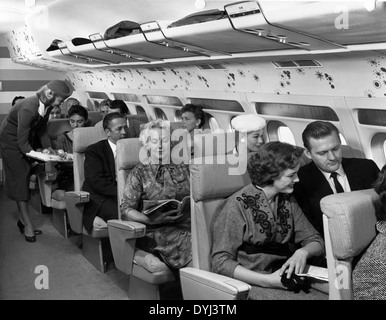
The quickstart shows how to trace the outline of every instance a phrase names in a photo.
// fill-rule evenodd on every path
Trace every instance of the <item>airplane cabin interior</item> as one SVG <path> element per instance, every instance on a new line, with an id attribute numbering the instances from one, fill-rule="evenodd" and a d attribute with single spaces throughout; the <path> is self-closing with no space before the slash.
<path id="1" fill-rule="evenodd" d="M 181 108 L 187 104 L 202 105 L 205 112 L 205 132 L 210 135 L 235 134 L 230 122 L 234 117 L 244 114 L 258 114 L 266 120 L 266 141 L 280 141 L 303 147 L 302 132 L 309 123 L 318 120 L 331 122 L 339 129 L 345 157 L 372 159 L 381 169 L 386 161 L 386 3 L 382 1 L 251 1 L 205 0 L 79 0 L 49 0 L 23 1 L 0 1 L 0 41 L 0 122 L 7 117 L 14 96 L 32 96 L 41 87 L 53 79 L 64 80 L 73 90 L 73 96 L 89 111 L 90 127 L 100 121 L 99 104 L 106 99 L 124 101 L 129 109 L 129 116 L 145 123 L 157 119 L 166 120 L 178 127 L 181 122 Z M 147 230 L 139 223 L 108 222 L 102 230 L 85 231 L 82 225 L 82 207 L 89 197 L 82 190 L 84 153 L 87 146 L 104 138 L 104 133 L 96 130 L 78 130 L 76 146 L 74 141 L 74 168 L 79 176 L 74 190 L 57 200 L 51 192 L 56 175 L 46 173 L 31 181 L 31 213 L 50 239 L 31 250 L 14 230 L 18 207 L 5 196 L 3 166 L 0 161 L 0 209 L 5 228 L 0 229 L 0 250 L 6 253 L 0 261 L 0 299 L 102 299 L 115 300 L 182 299 L 238 300 L 247 298 L 250 284 L 211 272 L 209 248 L 212 240 L 209 234 L 212 214 L 228 196 L 250 182 L 244 173 L 233 178 L 223 176 L 227 166 L 212 170 L 210 166 L 195 164 L 191 167 L 193 266 L 181 269 L 181 284 L 176 287 L 174 275 L 166 265 L 135 249 L 135 243 Z M 374 215 L 371 201 L 377 196 L 369 191 L 326 203 L 325 230 L 341 230 L 349 235 L 356 230 L 367 234 L 334 251 L 339 237 L 330 233 L 326 241 L 328 258 L 351 263 L 349 254 L 363 250 L 374 237 L 375 218 L 369 221 L 361 217 L 349 222 L 346 230 L 338 224 L 349 216 L 326 219 L 362 208 Z M 118 142 L 118 185 L 123 186 L 128 173 L 138 161 L 139 145 L 138 137 Z M 338 300 L 353 299 L 351 288 L 338 291 L 331 283 L 336 276 L 328 263 L 329 286 L 324 298 Z M 50 272 L 50 290 L 36 290 L 34 286 L 37 265 L 47 265 Z M 53 143 L 60 133 L 71 128 L 65 119 L 49 120 L 48 132 Z M 15 263 L 24 275 L 20 283 L 10 270 Z M 66 277 L 75 283 L 60 291 L 59 287 Z M 128 150 L 136 150 L 131 158 Z M 19 264 L 21 255 L 27 260 Z M 51 257 L 46 258 L 44 252 L 50 252 Z M 26 258 L 28 248 L 32 258 Z"/>

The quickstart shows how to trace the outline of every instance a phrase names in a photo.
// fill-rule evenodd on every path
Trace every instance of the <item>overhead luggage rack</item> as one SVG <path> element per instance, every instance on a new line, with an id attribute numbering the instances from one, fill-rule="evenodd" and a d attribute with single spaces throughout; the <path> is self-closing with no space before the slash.
<path id="1" fill-rule="evenodd" d="M 183 37 L 177 40 L 167 36 L 166 35 L 167 30 L 162 30 L 158 23 L 155 21 L 153 22 L 145 23 L 140 26 L 143 33 L 147 41 L 161 46 L 174 49 L 179 51 L 181 56 L 183 55 L 187 57 L 196 55 L 201 56 L 208 56 L 229 55 L 227 52 L 211 48 L 204 46 L 198 46 L 190 43 Z"/>
<path id="2" fill-rule="evenodd" d="M 293 47 L 283 42 L 276 41 L 263 37 L 257 37 L 255 34 L 243 32 L 239 30 L 234 29 L 228 16 L 223 19 L 203 22 L 195 24 L 185 25 L 167 28 L 163 31 L 165 38 L 169 39 L 177 43 L 183 43 L 200 48 L 204 48 L 208 50 L 226 55 L 230 55 L 238 53 L 248 53 L 272 50 L 292 49 Z"/>
<path id="3" fill-rule="evenodd" d="M 261 9 L 257 1 L 247 1 L 226 5 L 224 8 L 227 13 L 232 26 L 235 30 L 250 34 L 257 35 L 259 38 L 258 42 L 264 39 L 272 43 L 277 43 L 285 45 L 288 48 L 298 48 L 306 50 L 327 50 L 344 48 L 344 46 L 330 41 L 312 36 L 299 31 L 290 30 L 290 29 L 275 25 L 268 22 Z"/>
<path id="4" fill-rule="evenodd" d="M 122 39 L 118 38 L 109 40 L 103 40 L 103 36 L 97 33 L 89 36 L 95 49 L 101 51 L 105 54 L 107 54 L 108 59 L 116 61 L 114 63 L 132 62 L 136 62 L 141 61 L 148 62 L 152 61 L 159 60 L 148 56 L 149 55 L 135 53 L 129 50 L 129 46 L 125 47 L 124 50 L 120 48 L 113 47 L 114 41 L 119 42 L 115 40 Z M 136 35 L 129 35 L 123 38 L 134 37 Z"/>
<path id="5" fill-rule="evenodd" d="M 62 42 L 58 43 L 58 49 L 54 50 L 47 50 L 48 55 L 49 55 L 54 58 L 64 61 L 77 64 L 99 65 L 102 65 L 109 64 L 108 62 L 99 60 L 100 59 L 95 59 L 78 54 L 75 54 L 70 51 L 66 43 L 65 42 Z"/>
<path id="6" fill-rule="evenodd" d="M 70 49 L 71 53 L 74 54 L 89 58 L 89 59 L 98 60 L 108 64 L 117 64 L 125 62 L 136 62 L 139 60 L 132 56 L 120 54 L 114 52 L 103 50 L 98 49 L 98 45 L 101 48 L 107 49 L 107 47 L 103 45 L 103 41 L 102 41 L 94 35 L 91 35 L 90 38 L 90 43 L 81 44 L 76 46 L 73 41 L 67 44 L 68 49 Z M 92 40 L 91 38 L 92 36 L 94 36 Z"/>
<path id="7" fill-rule="evenodd" d="M 94 41 L 95 46 L 99 49 L 112 52 L 114 54 L 127 54 L 132 57 L 149 61 L 161 61 L 165 59 L 180 58 L 193 57 L 198 55 L 188 51 L 178 50 L 170 46 L 164 46 L 148 41 L 141 27 L 141 33 L 133 35 L 106 40 L 102 42 Z M 100 47 L 104 44 L 105 48 Z"/>
<path id="8" fill-rule="evenodd" d="M 345 46 L 382 43 L 386 43 L 386 3 L 383 1 L 367 0 L 369 1 L 339 1 L 331 3 L 330 1 L 317 1 L 301 2 L 298 6 L 284 10 L 276 10 L 271 14 L 267 13 L 266 17 L 272 24 L 277 25 L 294 30 L 304 30 L 308 35 L 340 44 Z"/>

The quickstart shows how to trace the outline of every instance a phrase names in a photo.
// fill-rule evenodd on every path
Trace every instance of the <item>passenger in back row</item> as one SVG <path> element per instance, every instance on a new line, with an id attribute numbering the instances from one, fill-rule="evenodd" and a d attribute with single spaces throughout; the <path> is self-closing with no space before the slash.
<path id="1" fill-rule="evenodd" d="M 188 147 L 191 151 L 191 155 L 193 155 L 194 149 L 194 134 L 200 132 L 203 127 L 205 123 L 205 113 L 200 105 L 187 104 L 182 107 L 181 112 L 182 129 L 186 129 L 189 134 L 187 139 Z M 173 143 L 173 146 L 178 143 Z"/>
<path id="2" fill-rule="evenodd" d="M 315 228 L 324 237 L 323 228 L 322 212 L 320 206 L 320 201 L 324 196 L 335 193 L 352 191 L 371 188 L 376 180 L 379 172 L 379 169 L 373 160 L 354 158 L 342 158 L 342 153 L 341 142 L 338 129 L 331 122 L 315 121 L 307 125 L 303 132 L 302 137 L 305 150 L 305 155 L 313 161 L 299 169 L 298 175 L 300 181 L 295 184 L 294 194 L 298 202 L 304 213 Z"/>
<path id="3" fill-rule="evenodd" d="M 69 118 L 68 113 L 70 109 L 73 105 L 81 105 L 79 101 L 75 98 L 71 97 L 66 100 L 65 100 L 63 104 L 64 110 L 63 110 L 64 112 Z"/>
<path id="4" fill-rule="evenodd" d="M 94 221 L 100 221 L 100 219 L 95 219 L 96 215 L 106 222 L 111 219 L 118 219 L 118 210 L 117 187 L 115 166 L 116 142 L 119 140 L 127 137 L 127 127 L 125 117 L 118 113 L 112 113 L 106 115 L 103 120 L 103 125 L 107 138 L 89 146 L 86 150 L 85 155 L 84 169 L 85 179 L 82 190 L 90 192 L 90 200 L 85 206 L 83 219 L 83 223 L 86 230 L 90 231 L 94 225 Z"/>
<path id="5" fill-rule="evenodd" d="M 56 142 L 56 150 L 63 150 L 64 152 L 72 154 L 73 152 L 73 130 L 76 128 L 85 127 L 87 123 L 88 119 L 88 113 L 87 109 L 82 106 L 78 105 L 73 105 L 69 110 L 68 115 L 69 121 L 72 129 L 70 131 L 66 131 L 57 137 Z M 72 163 L 57 163 L 56 167 L 58 171 L 57 180 L 59 189 L 69 191 L 74 189 L 73 167 Z"/>
<path id="6" fill-rule="evenodd" d="M 123 100 L 107 100 L 105 106 L 109 107 L 105 110 L 106 114 L 115 113 L 113 112 L 118 113 L 122 115 L 126 118 L 128 129 L 128 137 L 132 138 L 133 137 L 139 137 L 140 131 L 140 125 L 143 123 L 136 119 L 128 118 L 129 112 L 129 110 L 126 104 Z M 95 124 L 95 127 L 102 127 L 103 120 L 101 120 L 101 121 Z"/>
<path id="7" fill-rule="evenodd" d="M 237 154 L 242 151 L 243 148 L 246 147 L 247 152 L 256 152 L 260 146 L 264 143 L 264 129 L 266 125 L 266 120 L 258 115 L 256 114 L 244 114 L 236 117 L 231 120 L 231 124 L 235 131 L 235 142 L 236 146 L 234 150 L 233 149 L 233 154 Z M 241 136 L 242 134 L 247 136 Z"/>
<path id="8" fill-rule="evenodd" d="M 191 261 L 191 239 L 190 206 L 180 214 L 176 214 L 176 210 L 166 210 L 165 212 L 160 209 L 148 216 L 142 212 L 144 208 L 143 201 L 148 200 L 181 199 L 190 194 L 189 167 L 183 163 L 178 165 L 170 162 L 170 135 L 169 128 L 163 120 L 154 120 L 145 125 L 145 129 L 141 132 L 140 139 L 144 147 L 149 153 L 147 158 L 143 159 L 130 171 L 126 181 L 122 202 L 120 207 L 122 220 L 136 221 L 146 225 L 146 236 L 137 240 L 136 247 L 143 250 L 157 255 L 171 268 L 175 270 L 185 266 Z"/>

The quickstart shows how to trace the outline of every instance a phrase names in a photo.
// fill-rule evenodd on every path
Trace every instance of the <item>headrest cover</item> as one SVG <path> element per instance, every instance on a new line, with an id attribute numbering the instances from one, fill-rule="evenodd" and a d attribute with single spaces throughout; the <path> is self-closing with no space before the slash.
<path id="1" fill-rule="evenodd" d="M 266 125 L 266 120 L 258 115 L 256 114 L 243 114 L 245 115 L 240 115 L 232 119 L 231 124 L 233 128 L 237 131 L 244 131 L 248 132 L 257 131 L 263 129 Z"/>
<path id="2" fill-rule="evenodd" d="M 51 80 L 47 85 L 48 88 L 52 90 L 55 94 L 63 98 L 66 98 L 72 95 L 72 89 L 68 86 L 66 82 L 61 80 Z"/>

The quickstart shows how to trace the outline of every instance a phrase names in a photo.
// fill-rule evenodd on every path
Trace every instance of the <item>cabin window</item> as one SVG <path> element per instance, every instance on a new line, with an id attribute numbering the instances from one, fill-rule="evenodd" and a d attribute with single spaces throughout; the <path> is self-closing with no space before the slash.
<path id="1" fill-rule="evenodd" d="M 140 103 L 141 102 L 139 96 L 135 94 L 125 93 L 112 93 L 113 96 L 115 100 L 122 100 L 128 102 L 136 102 Z"/>
<path id="2" fill-rule="evenodd" d="M 340 133 L 339 134 L 339 135 L 341 142 L 342 145 L 347 145 L 347 142 L 343 135 Z"/>
<path id="3" fill-rule="evenodd" d="M 276 141 L 285 142 L 294 145 L 296 145 L 295 139 L 293 134 L 289 127 L 284 124 L 283 122 L 277 121 L 269 121 L 267 127 L 267 132 L 269 140 L 270 141 Z"/>
<path id="4" fill-rule="evenodd" d="M 90 98 L 93 99 L 101 99 L 99 100 L 109 99 L 109 98 L 106 93 L 102 92 L 93 92 L 89 91 L 87 92 Z"/>
<path id="5" fill-rule="evenodd" d="M 146 116 L 147 116 L 145 109 L 140 106 L 135 106 L 135 110 L 137 111 L 137 114 L 142 114 Z"/>
<path id="6" fill-rule="evenodd" d="M 155 113 L 156 119 L 168 120 L 166 115 L 163 110 L 159 108 L 155 108 Z"/>
<path id="7" fill-rule="evenodd" d="M 290 129 L 286 126 L 281 125 L 281 126 L 278 127 L 277 132 L 279 140 L 279 141 L 288 143 L 294 145 L 296 145 L 296 143 L 293 135 Z"/>
<path id="8" fill-rule="evenodd" d="M 360 124 L 378 126 L 385 126 L 386 124 L 386 110 L 365 109 L 358 109 L 358 120 Z"/>
<path id="9" fill-rule="evenodd" d="M 87 98 L 87 102 L 86 105 L 88 110 L 90 111 L 94 111 L 98 110 L 99 104 L 99 102 L 95 100 L 95 101 L 88 99 Z"/>
<path id="10" fill-rule="evenodd" d="M 255 108 L 258 114 L 273 116 L 277 116 L 295 118 L 299 118 L 316 120 L 331 121 L 339 121 L 338 117 L 332 108 L 323 106 L 297 105 L 299 104 L 273 103 L 256 103 Z"/>
<path id="11" fill-rule="evenodd" d="M 175 109 L 175 121 L 181 121 L 182 119 L 182 114 L 181 109 L 177 109 L 176 111 Z"/>
<path id="12" fill-rule="evenodd" d="M 382 132 L 383 133 L 378 133 L 373 136 L 371 140 L 371 145 L 372 157 L 374 161 L 378 164 L 380 164 L 380 169 L 385 164 L 386 158 L 386 133 Z"/>
<path id="13" fill-rule="evenodd" d="M 205 122 L 202 128 L 201 128 L 202 130 L 209 129 L 213 132 L 214 132 L 219 129 L 220 129 L 220 127 L 216 119 L 210 114 L 206 112 L 205 113 Z"/>
<path id="14" fill-rule="evenodd" d="M 231 124 L 232 120 L 237 116 L 232 116 L 231 118 L 230 116 L 229 123 L 229 129 L 232 131 L 234 131 L 234 129 Z"/>
<path id="15" fill-rule="evenodd" d="M 167 96 L 153 95 L 145 95 L 146 98 L 148 103 L 151 104 L 161 105 L 172 106 L 183 106 L 183 105 L 180 99 L 176 97 Z"/>
<path id="16" fill-rule="evenodd" d="M 200 105 L 205 109 L 209 109 L 225 111 L 238 112 L 244 112 L 244 110 L 240 103 L 236 101 L 232 100 L 227 100 L 209 99 L 193 98 L 189 98 L 190 103 L 193 104 Z"/>

